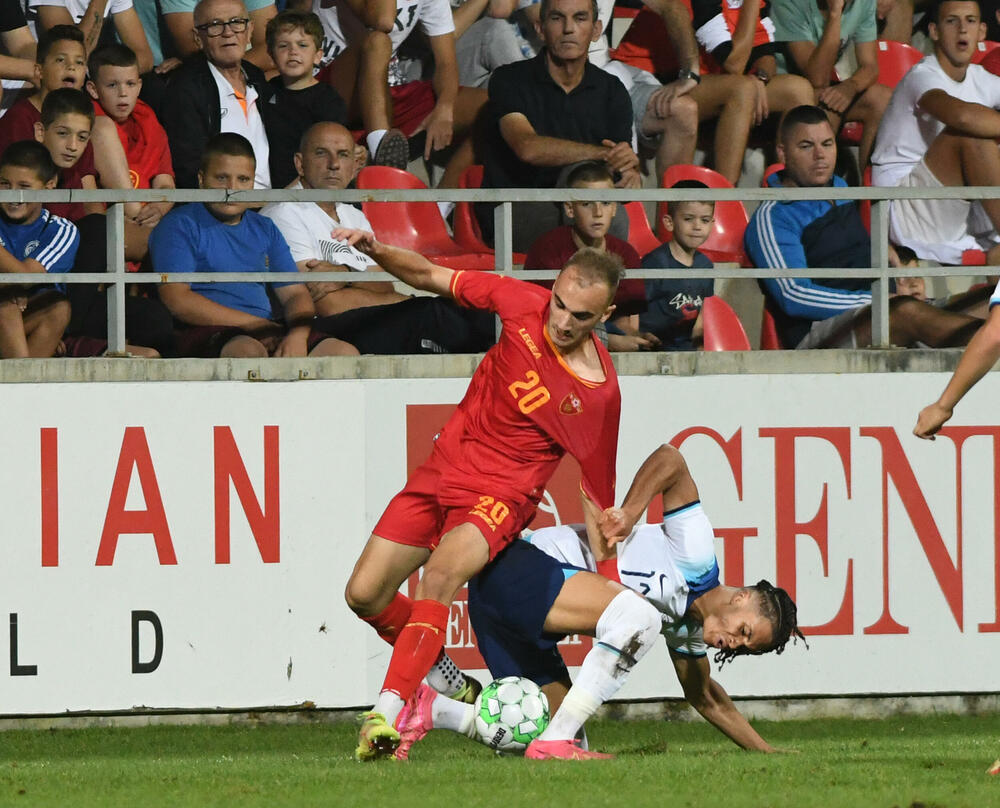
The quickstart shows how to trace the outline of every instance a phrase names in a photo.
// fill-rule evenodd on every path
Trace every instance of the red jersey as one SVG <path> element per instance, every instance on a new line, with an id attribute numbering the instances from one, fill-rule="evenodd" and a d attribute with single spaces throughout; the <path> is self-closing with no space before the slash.
<path id="1" fill-rule="evenodd" d="M 600 383 L 584 380 L 571 371 L 550 340 L 547 327 L 550 292 L 534 284 L 489 274 L 465 271 L 454 274 L 450 292 L 459 304 L 492 310 L 502 318 L 503 330 L 497 344 L 489 350 L 473 376 L 467 394 L 438 437 L 430 462 L 440 471 L 442 485 L 493 492 L 499 498 L 536 506 L 563 453 L 568 452 L 582 465 L 582 489 L 601 509 L 613 505 L 621 394 L 609 352 L 592 336 L 607 380 Z"/>
<path id="2" fill-rule="evenodd" d="M 124 123 L 115 123 L 126 156 L 133 188 L 142 189 L 150 188 L 152 179 L 160 174 L 174 176 L 173 168 L 166 134 L 151 107 L 139 99 L 132 113 Z M 95 115 L 105 116 L 103 108 L 94 101 Z"/>

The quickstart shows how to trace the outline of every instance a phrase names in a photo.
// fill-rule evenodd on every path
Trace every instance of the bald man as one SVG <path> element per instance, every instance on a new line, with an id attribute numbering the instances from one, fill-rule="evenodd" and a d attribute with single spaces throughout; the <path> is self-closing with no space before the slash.
<path id="1" fill-rule="evenodd" d="M 307 282 L 318 316 L 315 328 L 353 343 L 361 353 L 384 354 L 438 352 L 479 352 L 492 345 L 494 329 L 492 314 L 459 307 L 450 300 L 434 297 L 413 298 L 396 292 L 391 282 L 353 283 L 345 273 L 345 282 Z M 368 255 L 331 236 L 333 230 L 341 227 L 369 231 L 373 229 L 362 212 L 347 203 L 327 202 L 286 202 L 267 205 L 260 213 L 272 219 L 285 238 L 298 268 L 304 272 L 344 272 L 383 271 Z M 350 132 L 338 123 L 320 122 L 308 128 L 293 159 L 299 179 L 291 188 L 338 190 L 346 189 L 359 169 L 358 152 Z"/>
<path id="2" fill-rule="evenodd" d="M 297 203 L 289 202 L 269 204 L 260 212 L 273 220 L 288 243 L 297 266 L 303 272 L 353 272 L 369 270 L 382 271 L 372 259 L 344 242 L 332 240 L 330 233 L 339 227 L 371 231 L 372 227 L 362 212 L 349 204 L 331 201 Z M 298 181 L 290 188 L 341 190 L 347 188 L 360 168 L 354 141 L 348 129 L 338 123 L 322 122 L 313 125 L 304 133 L 294 160 Z M 321 282 L 307 283 L 319 316 L 335 315 L 352 309 L 399 302 L 408 298 L 394 291 L 393 283 L 387 281 L 353 285 L 345 279 L 344 283 Z"/>
<path id="3" fill-rule="evenodd" d="M 197 176 L 203 150 L 210 137 L 221 132 L 232 132 L 244 136 L 252 144 L 256 159 L 255 188 L 271 188 L 267 132 L 269 103 L 273 92 L 260 69 L 244 58 L 253 33 L 253 23 L 242 0 L 201 0 L 195 8 L 193 33 L 201 52 L 169 75 L 169 85 L 157 114 L 167 132 L 178 188 L 198 188 Z"/>

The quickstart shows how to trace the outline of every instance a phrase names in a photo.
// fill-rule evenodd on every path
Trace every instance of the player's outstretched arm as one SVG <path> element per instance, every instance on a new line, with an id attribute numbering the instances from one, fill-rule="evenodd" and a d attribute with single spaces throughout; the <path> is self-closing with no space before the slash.
<path id="1" fill-rule="evenodd" d="M 708 657 L 689 657 L 671 651 L 671 658 L 686 699 L 701 715 L 741 748 L 766 752 L 776 752 L 753 728 L 736 707 L 723 687 L 711 678 Z"/>
<path id="2" fill-rule="evenodd" d="M 698 492 L 681 453 L 675 447 L 664 443 L 644 461 L 636 475 L 621 507 L 607 509 L 602 516 L 600 526 L 602 532 L 611 545 L 623 540 L 629 535 L 633 527 L 643 516 L 655 496 L 662 492 L 664 511 L 688 504 L 698 499 Z"/>
<path id="3" fill-rule="evenodd" d="M 993 306 L 986 322 L 975 335 L 966 348 L 952 377 L 941 396 L 937 401 L 921 410 L 913 432 L 918 437 L 932 440 L 943 424 L 950 419 L 954 408 L 964 396 L 1000 359 L 1000 306 Z"/>
<path id="4" fill-rule="evenodd" d="M 406 249 L 387 245 L 377 241 L 372 233 L 366 231 L 339 227 L 332 232 L 331 237 L 335 240 L 343 240 L 369 256 L 384 270 L 412 287 L 444 296 L 451 297 L 451 284 L 456 271 L 434 264 L 419 254 Z"/>

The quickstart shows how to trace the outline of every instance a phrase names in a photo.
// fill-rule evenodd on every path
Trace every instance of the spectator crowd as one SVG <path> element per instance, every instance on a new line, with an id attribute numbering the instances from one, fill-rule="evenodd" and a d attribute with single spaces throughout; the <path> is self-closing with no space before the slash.
<path id="1" fill-rule="evenodd" d="M 438 188 L 572 188 L 579 201 L 515 203 L 512 250 L 526 270 L 558 270 L 582 247 L 617 254 L 627 269 L 711 269 L 715 259 L 790 271 L 759 283 L 776 339 L 785 348 L 858 347 L 871 344 L 870 280 L 810 278 L 808 269 L 870 267 L 871 242 L 864 209 L 850 201 L 772 199 L 742 217 L 743 243 L 719 252 L 712 238 L 728 209 L 703 200 L 664 203 L 652 227 L 642 206 L 587 200 L 590 190 L 662 185 L 682 189 L 762 183 L 770 188 L 837 188 L 855 184 L 928 189 L 1000 184 L 1000 0 L 642 0 L 629 7 L 607 0 L 13 0 L 0 5 L 0 190 L 79 189 L 313 189 L 420 187 L 408 167 L 435 180 Z M 124 304 L 128 351 L 137 356 L 248 357 L 482 351 L 494 340 L 493 318 L 443 299 L 404 295 L 390 283 L 361 282 L 358 273 L 380 270 L 370 257 L 331 235 L 340 228 L 370 230 L 385 241 L 395 237 L 360 208 L 340 202 L 284 202 L 260 207 L 233 202 L 125 203 L 124 258 L 131 271 L 300 273 L 303 281 L 131 284 Z M 894 200 L 890 208 L 890 261 L 914 270 L 891 287 L 890 336 L 897 346 L 966 345 L 982 323 L 984 292 L 931 301 L 919 276 L 919 263 L 1000 265 L 1000 199 L 913 199 Z M 41 278 L 34 284 L 0 284 L 0 357 L 96 356 L 107 350 L 107 296 L 100 284 L 55 284 Z M 102 272 L 108 264 L 103 204 L 2 202 L 0 206 L 0 272 Z M 621 284 L 603 337 L 611 350 L 691 350 L 703 345 L 712 280 L 696 278 L 630 280 Z M 427 257 L 458 268 L 491 267 L 496 203 L 400 203 L 393 216 L 419 218 L 418 230 L 440 234 Z M 755 177 L 747 149 L 762 149 L 772 168 Z M 621 40 L 608 36 L 614 22 L 630 22 Z M 337 282 L 308 279 L 313 272 L 339 273 Z"/>

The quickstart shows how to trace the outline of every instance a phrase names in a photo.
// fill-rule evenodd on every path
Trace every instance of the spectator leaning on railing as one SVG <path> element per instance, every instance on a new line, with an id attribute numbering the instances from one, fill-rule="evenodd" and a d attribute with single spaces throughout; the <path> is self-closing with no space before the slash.
<path id="1" fill-rule="evenodd" d="M 751 218 L 745 237 L 747 252 L 757 267 L 801 270 L 809 268 L 863 268 L 871 265 L 870 239 L 853 200 L 805 200 L 791 201 L 771 200 L 761 204 Z M 760 281 L 784 346 L 799 348 L 864 348 L 871 344 L 871 281 L 865 278 L 817 279 L 788 276 Z M 836 158 L 836 137 L 823 109 L 805 105 L 787 112 L 779 130 L 777 152 L 785 170 L 769 177 L 768 187 L 846 187 L 845 181 L 833 175 Z M 908 296 L 896 296 L 889 301 L 890 337 L 894 345 L 908 347 L 920 342 L 932 347 L 966 345 L 983 321 L 961 314 L 945 311 Z"/>

